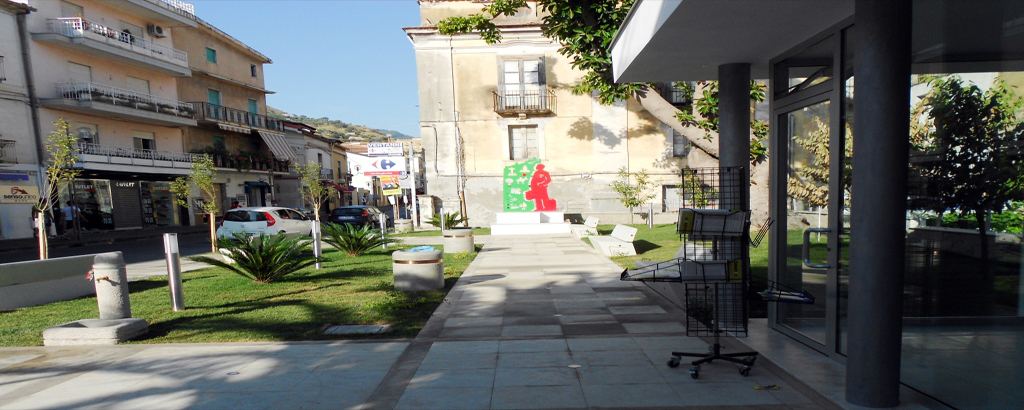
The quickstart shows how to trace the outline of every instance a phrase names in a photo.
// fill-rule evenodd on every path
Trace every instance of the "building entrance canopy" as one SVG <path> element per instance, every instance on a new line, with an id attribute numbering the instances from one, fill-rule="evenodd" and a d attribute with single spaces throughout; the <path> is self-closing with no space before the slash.
<path id="1" fill-rule="evenodd" d="M 292 149 L 282 134 L 273 133 L 265 131 L 257 130 L 260 135 L 276 157 L 281 160 L 296 161 L 298 160 Z"/>

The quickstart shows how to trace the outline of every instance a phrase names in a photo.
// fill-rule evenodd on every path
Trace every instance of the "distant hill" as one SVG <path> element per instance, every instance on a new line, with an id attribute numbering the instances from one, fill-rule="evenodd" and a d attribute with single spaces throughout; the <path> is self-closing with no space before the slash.
<path id="1" fill-rule="evenodd" d="M 291 114 L 268 106 L 267 111 L 269 117 L 307 124 L 316 128 L 318 134 L 324 137 L 346 141 L 371 141 L 376 142 L 386 141 L 389 133 L 393 139 L 412 139 L 413 137 L 397 131 L 390 130 L 374 129 L 364 126 L 351 124 L 338 120 L 334 120 L 326 117 L 320 118 L 313 118 L 302 115 Z"/>

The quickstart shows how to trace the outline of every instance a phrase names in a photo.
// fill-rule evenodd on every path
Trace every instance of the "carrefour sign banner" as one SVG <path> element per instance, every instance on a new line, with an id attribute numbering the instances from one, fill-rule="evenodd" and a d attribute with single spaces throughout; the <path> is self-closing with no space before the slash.
<path id="1" fill-rule="evenodd" d="M 24 203 L 34 204 L 38 202 L 39 198 L 38 186 L 33 185 L 4 185 L 0 187 L 0 203 L 17 203 L 26 204 Z"/>
<path id="2" fill-rule="evenodd" d="M 548 188 L 552 178 L 538 158 L 532 158 L 522 163 L 518 163 L 505 167 L 503 176 L 504 196 L 504 212 L 515 212 L 554 211 L 558 208 L 556 200 L 549 197 Z"/>

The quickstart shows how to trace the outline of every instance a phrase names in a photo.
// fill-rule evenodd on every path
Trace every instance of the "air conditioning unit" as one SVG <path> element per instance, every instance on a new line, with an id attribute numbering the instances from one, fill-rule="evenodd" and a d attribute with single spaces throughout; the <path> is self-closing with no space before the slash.
<path id="1" fill-rule="evenodd" d="M 147 25 L 147 32 L 150 36 L 157 37 L 161 38 L 166 36 L 165 32 L 163 27 L 153 24 L 149 24 L 151 25 Z"/>

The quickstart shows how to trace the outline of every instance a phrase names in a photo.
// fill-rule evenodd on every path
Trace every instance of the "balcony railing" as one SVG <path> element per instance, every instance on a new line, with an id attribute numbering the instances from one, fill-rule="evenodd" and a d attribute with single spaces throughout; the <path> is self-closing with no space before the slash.
<path id="1" fill-rule="evenodd" d="M 57 83 L 56 88 L 61 97 L 83 101 L 96 101 L 143 110 L 189 118 L 194 118 L 195 111 L 192 104 L 179 101 L 161 98 L 130 90 L 89 82 L 70 82 L 68 83 Z"/>
<path id="2" fill-rule="evenodd" d="M 678 83 L 665 83 L 667 84 L 662 84 L 660 88 L 661 94 L 668 102 L 674 105 L 688 105 L 691 103 L 692 93 L 692 89 L 688 91 L 683 87 L 676 84 Z"/>
<path id="3" fill-rule="evenodd" d="M 321 179 L 326 179 L 333 180 L 333 169 L 322 169 L 321 172 Z"/>
<path id="4" fill-rule="evenodd" d="M 264 115 L 250 113 L 246 111 L 235 109 L 203 102 L 193 102 L 192 104 L 196 109 L 196 120 L 205 120 L 226 122 L 250 127 L 259 128 L 281 132 L 284 131 L 282 121 L 268 117 Z"/>
<path id="5" fill-rule="evenodd" d="M 0 163 L 7 164 L 17 164 L 16 145 L 16 141 L 8 140 L 0 140 Z"/>
<path id="6" fill-rule="evenodd" d="M 498 90 L 492 92 L 493 96 L 494 111 L 501 115 L 508 115 L 533 114 L 540 115 L 553 114 L 556 103 L 556 98 L 553 91 L 549 90 L 545 87 L 541 87 L 535 90 L 524 90 L 516 86 L 508 87 L 504 86 L 500 86 Z"/>
<path id="7" fill-rule="evenodd" d="M 162 6 L 182 15 L 192 18 L 194 18 L 194 6 L 193 4 L 178 0 L 147 0 L 150 2 Z"/>
<path id="8" fill-rule="evenodd" d="M 170 152 L 130 148 L 102 145 L 83 142 L 78 142 L 77 147 L 79 154 L 100 156 L 118 158 L 123 158 L 186 163 L 193 162 L 201 155 L 197 154 L 178 152 Z"/>
<path id="9" fill-rule="evenodd" d="M 61 18 L 48 20 L 50 32 L 74 38 L 86 38 L 101 42 L 147 56 L 187 67 L 188 63 L 188 56 L 186 52 L 162 45 L 134 36 L 129 33 L 115 30 L 99 24 L 80 18 Z"/>
<path id="10" fill-rule="evenodd" d="M 216 167 L 221 168 L 231 168 L 240 170 L 268 171 L 285 173 L 289 171 L 289 161 L 285 161 L 269 158 L 259 158 L 251 156 L 239 155 L 215 155 L 211 156 Z"/>

